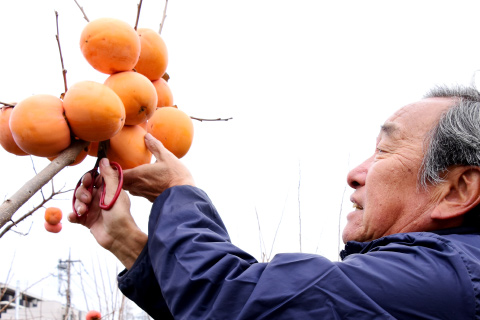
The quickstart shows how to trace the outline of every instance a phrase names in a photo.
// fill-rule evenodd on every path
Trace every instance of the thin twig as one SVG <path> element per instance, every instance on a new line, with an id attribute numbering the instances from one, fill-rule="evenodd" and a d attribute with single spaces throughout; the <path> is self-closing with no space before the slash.
<path id="1" fill-rule="evenodd" d="M 74 142 L 56 158 L 40 172 L 27 182 L 14 194 L 3 202 L 0 206 L 0 229 L 9 221 L 16 211 L 59 172 L 68 165 L 72 163 L 81 151 L 89 143 L 81 140 L 74 140 Z"/>
<path id="2" fill-rule="evenodd" d="M 0 314 L 6 310 L 10 305 L 12 302 L 16 300 L 17 296 L 24 294 L 25 292 L 35 285 L 39 283 L 49 277 L 54 276 L 53 274 L 50 274 L 46 276 L 35 282 L 31 285 L 25 289 L 21 291 L 21 292 L 10 299 L 7 304 L 4 305 L 0 310 Z"/>
<path id="3" fill-rule="evenodd" d="M 87 310 L 90 310 L 88 303 L 88 300 L 86 295 L 86 291 L 84 285 L 82 274 L 82 269 L 80 269 L 79 273 L 81 286 L 82 288 L 83 295 L 85 300 L 85 303 Z M 81 260 L 80 262 L 84 268 L 83 262 Z"/>
<path id="4" fill-rule="evenodd" d="M 57 31 L 56 38 L 59 50 L 60 57 L 62 69 L 63 78 L 64 82 L 64 93 L 61 95 L 62 99 L 65 93 L 66 93 L 68 89 L 66 75 L 67 71 L 64 66 L 64 64 L 61 47 L 59 37 L 58 15 L 58 14 L 57 10 L 56 12 L 55 10 L 56 20 L 56 29 Z"/>
<path id="5" fill-rule="evenodd" d="M 201 121 L 199 122 L 208 121 L 228 121 L 233 119 L 232 117 L 228 118 L 223 118 L 209 119 L 199 118 L 191 116 L 190 117 L 191 119 Z"/>
<path id="6" fill-rule="evenodd" d="M 140 0 L 139 4 L 137 6 L 138 10 L 137 8 L 137 15 L 135 24 L 134 29 L 137 30 L 141 9 L 142 4 L 143 0 Z"/>
<path id="7" fill-rule="evenodd" d="M 76 0 L 74 0 L 77 5 L 83 14 L 84 18 L 87 22 L 90 22 L 83 9 Z"/>
<path id="8" fill-rule="evenodd" d="M 33 170 L 36 176 L 37 173 L 33 159 L 33 158 L 31 155 L 30 158 L 32 165 Z"/>
<path id="9" fill-rule="evenodd" d="M 161 34 L 164 24 L 166 18 L 166 14 L 167 8 L 168 0 L 165 0 L 165 6 L 164 8 L 162 20 L 160 24 L 159 31 L 158 33 Z"/>
<path id="10" fill-rule="evenodd" d="M 4 106 L 0 108 L 9 107 L 15 107 L 16 103 L 9 103 L 1 102 L 0 100 L 0 104 L 1 104 Z"/>
<path id="11" fill-rule="evenodd" d="M 262 262 L 267 262 L 265 261 L 266 255 L 266 249 L 263 236 L 261 229 L 261 227 L 259 217 L 257 210 L 257 208 L 255 208 L 255 210 L 257 221 L 259 234 L 260 250 L 261 252 Z"/>
<path id="12" fill-rule="evenodd" d="M 43 199 L 43 201 L 28 212 L 22 216 L 22 217 L 15 221 L 11 221 L 11 224 L 7 225 L 0 233 L 0 238 L 14 226 L 18 225 L 17 224 L 25 219 L 31 215 L 46 204 L 46 203 L 52 199 L 57 195 L 65 193 L 72 191 L 72 189 L 63 191 L 60 189 L 59 191 L 55 191 L 48 197 Z"/>
<path id="13" fill-rule="evenodd" d="M 285 211 L 286 206 L 288 198 L 288 193 L 287 196 L 285 199 L 284 205 L 283 207 L 281 216 L 279 221 L 277 227 L 273 240 L 271 248 L 269 255 L 267 259 L 267 261 L 270 261 L 272 254 L 274 246 L 277 236 L 281 223 L 282 222 Z"/>

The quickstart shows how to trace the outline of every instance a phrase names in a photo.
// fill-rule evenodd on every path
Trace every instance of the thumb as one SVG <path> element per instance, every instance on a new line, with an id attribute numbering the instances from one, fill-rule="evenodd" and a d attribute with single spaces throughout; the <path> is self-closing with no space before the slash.
<path id="1" fill-rule="evenodd" d="M 159 140 L 158 140 L 149 133 L 147 133 L 144 138 L 145 139 L 145 143 L 150 152 L 155 156 L 156 160 L 158 160 L 162 159 L 164 154 L 168 151 Z"/>
<path id="2" fill-rule="evenodd" d="M 118 171 L 113 168 L 110 164 L 109 160 L 107 158 L 103 158 L 100 162 L 99 167 L 101 176 L 104 180 L 104 188 L 106 188 L 105 193 L 105 197 L 104 201 L 106 205 L 112 200 L 115 194 L 118 187 L 119 182 Z"/>

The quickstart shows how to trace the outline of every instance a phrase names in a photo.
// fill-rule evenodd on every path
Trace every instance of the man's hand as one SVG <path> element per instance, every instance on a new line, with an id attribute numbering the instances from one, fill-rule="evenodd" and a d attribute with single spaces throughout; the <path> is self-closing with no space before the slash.
<path id="1" fill-rule="evenodd" d="M 110 210 L 103 210 L 99 208 L 99 204 L 101 189 L 94 188 L 92 195 L 87 189 L 93 182 L 95 186 L 100 185 L 102 177 L 106 188 L 105 203 L 109 203 L 113 197 L 117 188 L 119 182 L 118 177 L 118 173 L 114 168 L 110 166 L 108 159 L 104 158 L 99 162 L 100 175 L 95 182 L 90 174 L 86 174 L 83 179 L 82 184 L 76 191 L 76 198 L 75 207 L 79 216 L 74 213 L 70 213 L 68 217 L 69 221 L 73 223 L 79 223 L 89 228 L 94 237 L 101 246 L 110 251 L 123 263 L 126 268 L 130 268 L 142 250 L 147 241 L 147 236 L 139 229 L 130 213 L 130 201 L 125 191 L 122 191 L 114 205 Z"/>
<path id="2" fill-rule="evenodd" d="M 136 167 L 132 169 L 124 170 L 124 181 L 123 188 L 129 191 L 131 195 L 141 196 L 152 202 L 164 191 L 171 187 L 181 185 L 190 185 L 194 186 L 194 181 L 188 169 L 183 165 L 179 159 L 164 147 L 162 143 L 149 134 L 145 134 L 145 140 L 146 146 L 156 158 L 156 162 L 152 164 L 147 164 Z"/>

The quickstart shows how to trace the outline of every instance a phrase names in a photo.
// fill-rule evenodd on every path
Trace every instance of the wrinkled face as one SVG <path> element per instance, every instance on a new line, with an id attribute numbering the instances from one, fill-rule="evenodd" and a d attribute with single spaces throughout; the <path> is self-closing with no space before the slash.
<path id="1" fill-rule="evenodd" d="M 406 106 L 398 111 L 384 123 L 377 139 L 376 149 L 373 155 L 357 167 L 350 171 L 347 177 L 348 184 L 355 190 L 351 197 L 355 209 L 347 215 L 347 224 L 343 232 L 343 241 L 370 241 L 393 233 L 431 230 L 432 221 L 429 214 L 436 204 L 438 193 L 434 186 L 426 190 L 418 188 L 417 181 L 423 157 L 424 142 L 426 135 L 438 121 L 442 113 L 455 102 L 449 98 L 429 98 Z"/>

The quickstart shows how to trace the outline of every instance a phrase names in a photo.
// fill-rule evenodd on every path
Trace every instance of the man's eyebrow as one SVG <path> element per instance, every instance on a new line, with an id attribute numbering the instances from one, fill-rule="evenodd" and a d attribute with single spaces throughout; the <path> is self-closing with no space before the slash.
<path id="1" fill-rule="evenodd" d="M 386 123 L 381 126 L 381 132 L 383 132 L 387 135 L 389 136 L 393 136 L 393 135 L 397 134 L 399 129 L 398 126 L 393 123 Z"/>

